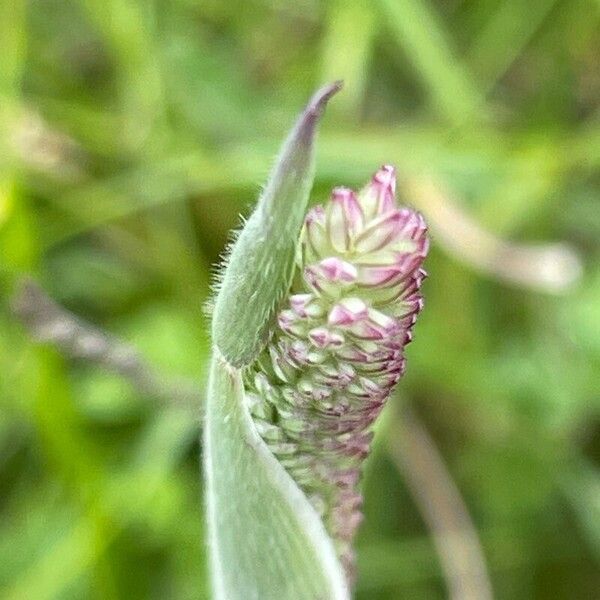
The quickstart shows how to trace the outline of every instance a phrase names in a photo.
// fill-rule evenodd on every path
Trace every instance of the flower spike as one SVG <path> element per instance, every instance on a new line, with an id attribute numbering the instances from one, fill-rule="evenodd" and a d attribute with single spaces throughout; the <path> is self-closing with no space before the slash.
<path id="1" fill-rule="evenodd" d="M 412 328 L 424 303 L 419 289 L 426 274 L 421 266 L 428 252 L 427 226 L 421 214 L 395 204 L 396 174 L 393 166 L 383 165 L 359 193 L 344 187 L 335 187 L 326 205 L 313 207 L 307 214 L 300 242 L 299 275 L 279 315 L 269 346 L 252 367 L 246 379 L 246 392 L 251 412 L 265 441 L 313 503 L 335 543 L 340 557 L 352 579 L 354 559 L 351 543 L 361 519 L 362 499 L 357 489 L 361 464 L 369 451 L 372 434 L 369 430 L 405 369 L 404 347 L 412 340 Z"/>

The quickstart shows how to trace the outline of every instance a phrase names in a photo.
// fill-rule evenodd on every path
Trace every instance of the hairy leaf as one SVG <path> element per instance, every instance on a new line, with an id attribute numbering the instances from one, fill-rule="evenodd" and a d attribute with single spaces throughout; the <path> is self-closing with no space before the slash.
<path id="1" fill-rule="evenodd" d="M 299 233 L 301 229 L 313 180 L 313 149 L 317 122 L 329 98 L 340 89 L 341 83 L 333 83 L 316 92 L 297 122 L 284 144 L 268 182 L 254 212 L 246 223 L 232 249 L 216 300 L 213 319 L 213 340 L 229 364 L 239 367 L 250 364 L 264 346 L 270 322 L 280 300 L 290 286 Z"/>
<path id="2" fill-rule="evenodd" d="M 304 495 L 267 447 L 257 432 L 244 402 L 244 392 L 240 372 L 215 353 L 211 368 L 204 441 L 208 525 L 214 597 L 218 600 L 341 600 L 350 598 L 343 571 L 321 520 Z"/>

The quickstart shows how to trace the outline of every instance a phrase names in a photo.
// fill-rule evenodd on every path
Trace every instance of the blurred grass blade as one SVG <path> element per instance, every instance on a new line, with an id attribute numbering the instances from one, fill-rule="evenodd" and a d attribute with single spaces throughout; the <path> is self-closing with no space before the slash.
<path id="1" fill-rule="evenodd" d="M 0 48 L 3 57 L 0 67 L 0 92 L 4 103 L 16 97 L 23 67 L 26 43 L 25 20 L 25 2 L 21 0 L 15 0 L 10 3 L 0 3 Z"/>
<path id="2" fill-rule="evenodd" d="M 518 244 L 498 237 L 484 228 L 460 209 L 458 205 L 452 201 L 440 185 L 432 180 L 415 178 L 406 182 L 407 194 L 413 203 L 426 214 L 439 244 L 462 261 L 480 271 L 504 281 L 541 292 L 552 294 L 561 294 L 570 292 L 582 276 L 583 266 L 579 255 L 571 245 L 564 242 L 540 244 Z"/>
<path id="3" fill-rule="evenodd" d="M 378 0 L 384 18 L 382 19 L 404 50 L 428 88 L 430 96 L 442 116 L 448 119 L 451 124 L 457 126 L 463 125 L 467 119 L 474 117 L 476 110 L 480 108 L 481 96 L 474 81 L 452 51 L 449 39 L 432 7 L 424 0 Z"/>
<path id="4" fill-rule="evenodd" d="M 340 600 L 350 598 L 344 576 L 332 543 L 325 531 L 321 520 L 304 495 L 270 451 L 257 433 L 244 403 L 241 374 L 215 354 L 211 369 L 205 429 L 205 460 L 207 511 L 214 597 L 218 600 L 258 599 L 263 600 L 280 600 L 286 598 L 297 600 Z"/>
<path id="5" fill-rule="evenodd" d="M 213 339 L 220 352 L 230 364 L 239 367 L 249 364 L 259 353 L 265 342 L 269 323 L 277 307 L 277 303 L 287 290 L 291 282 L 297 242 L 305 214 L 313 178 L 313 149 L 317 122 L 329 98 L 341 88 L 341 82 L 335 82 L 317 91 L 295 125 L 284 145 L 264 191 L 254 212 L 248 220 L 232 248 L 216 301 L 213 322 Z"/>
<path id="6" fill-rule="evenodd" d="M 479 82 L 486 93 L 497 83 L 523 51 L 557 3 L 557 0 L 535 0 L 527 2 L 520 0 L 511 0 L 500 4 L 473 42 L 468 57 L 468 62 L 473 72 L 477 73 Z"/>
<path id="7" fill-rule="evenodd" d="M 344 92 L 331 108 L 338 115 L 353 120 L 360 114 L 368 81 L 369 67 L 376 31 L 376 20 L 373 7 L 359 0 L 336 0 L 328 6 L 327 30 L 325 33 L 323 47 L 323 80 L 329 80 L 341 75 L 344 80 Z"/>

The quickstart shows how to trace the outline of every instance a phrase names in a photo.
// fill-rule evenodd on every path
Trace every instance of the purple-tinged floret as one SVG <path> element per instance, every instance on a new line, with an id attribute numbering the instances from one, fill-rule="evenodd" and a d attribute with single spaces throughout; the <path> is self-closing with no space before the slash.
<path id="1" fill-rule="evenodd" d="M 394 167 L 386 165 L 377 171 L 367 186 L 357 193 L 345 187 L 335 187 L 327 204 L 312 208 L 307 214 L 300 242 L 298 273 L 287 301 L 278 316 L 276 326 L 266 350 L 246 376 L 246 389 L 250 410 L 264 440 L 312 502 L 337 546 L 339 554 L 351 579 L 353 570 L 352 541 L 361 519 L 362 498 L 357 489 L 361 464 L 368 454 L 372 436 L 370 429 L 405 370 L 404 348 L 412 339 L 412 328 L 423 305 L 420 288 L 426 274 L 421 265 L 428 251 L 427 227 L 422 216 L 409 208 L 397 206 L 395 198 L 396 179 Z"/>

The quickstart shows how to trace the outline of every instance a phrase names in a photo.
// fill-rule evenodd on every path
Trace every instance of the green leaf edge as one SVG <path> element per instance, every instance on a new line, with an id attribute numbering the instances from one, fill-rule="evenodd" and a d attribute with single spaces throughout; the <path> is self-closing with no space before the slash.
<path id="1" fill-rule="evenodd" d="M 257 432 L 243 398 L 244 390 L 240 371 L 227 363 L 215 348 L 210 372 L 204 438 L 205 489 L 211 576 L 215 600 L 349 600 L 351 596 L 343 569 L 321 519 L 304 494 L 273 455 Z M 243 511 L 230 509 L 235 505 L 240 508 L 244 502 L 251 513 L 253 502 L 259 510 L 265 500 L 270 504 L 274 516 L 278 500 L 289 515 L 289 520 L 285 522 L 286 530 L 275 527 L 271 530 L 272 542 L 279 552 L 278 560 L 286 561 L 286 552 L 295 544 L 303 548 L 302 559 L 311 566 L 301 573 L 297 570 L 300 566 L 296 560 L 289 560 L 287 566 L 290 570 L 282 582 L 281 572 L 260 573 L 256 570 L 272 568 L 272 557 L 262 554 L 255 538 L 250 539 L 252 524 L 247 522 L 234 523 L 226 520 L 224 525 L 228 532 L 223 529 L 223 514 L 219 512 L 219 500 L 228 502 L 229 514 L 238 515 L 243 521 Z M 234 486 L 225 499 L 217 495 L 223 492 L 217 479 L 224 469 L 237 469 L 241 472 L 229 474 Z M 227 450 L 219 452 L 219 463 L 215 464 L 216 444 L 223 443 L 223 435 L 239 445 L 229 451 L 239 452 L 239 456 L 230 455 L 227 460 Z M 237 459 L 252 461 L 253 475 L 252 482 L 245 481 Z M 232 555 L 224 566 L 223 542 L 228 534 L 230 544 L 228 550 Z M 265 498 L 251 498 L 253 487 Z M 262 484 L 271 486 L 268 494 L 259 488 Z M 249 557 L 251 565 L 244 560 Z"/>
<path id="2" fill-rule="evenodd" d="M 223 272 L 214 306 L 212 338 L 221 353 L 231 365 L 238 367 L 249 365 L 258 355 L 267 341 L 271 322 L 281 300 L 289 288 L 293 275 L 298 239 L 304 220 L 314 176 L 314 143 L 318 121 L 329 99 L 342 88 L 342 83 L 338 81 L 323 87 L 314 94 L 288 136 L 255 209 L 232 246 Z"/>

